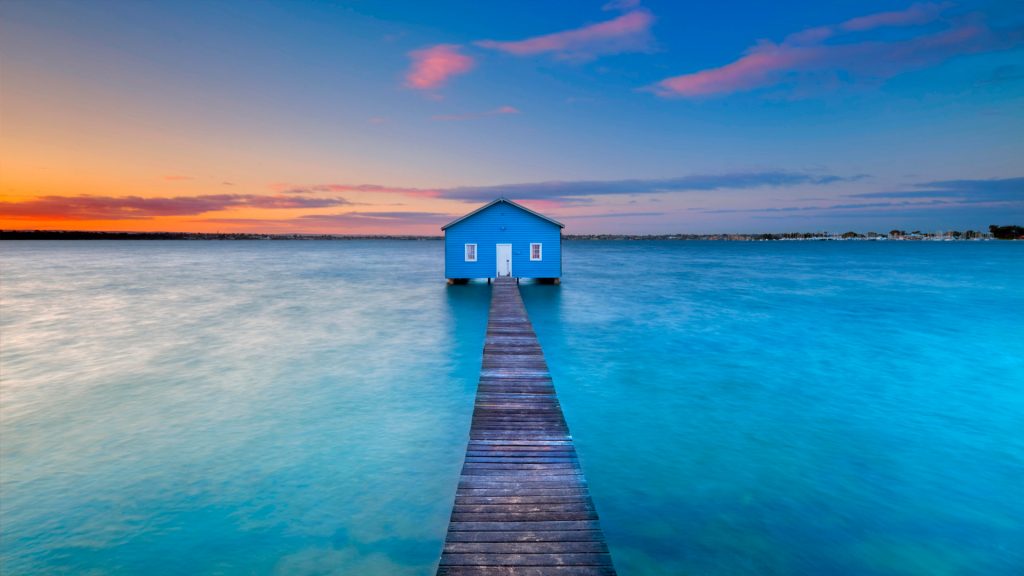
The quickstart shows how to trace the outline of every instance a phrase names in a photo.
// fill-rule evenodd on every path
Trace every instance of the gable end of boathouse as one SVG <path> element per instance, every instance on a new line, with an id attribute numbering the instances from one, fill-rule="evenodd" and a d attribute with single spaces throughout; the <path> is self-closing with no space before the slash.
<path id="1" fill-rule="evenodd" d="M 445 237 L 445 275 L 449 283 L 462 283 L 471 279 L 504 277 L 529 278 L 558 283 L 562 274 L 561 233 L 563 224 L 505 198 L 499 198 L 441 227 Z"/>

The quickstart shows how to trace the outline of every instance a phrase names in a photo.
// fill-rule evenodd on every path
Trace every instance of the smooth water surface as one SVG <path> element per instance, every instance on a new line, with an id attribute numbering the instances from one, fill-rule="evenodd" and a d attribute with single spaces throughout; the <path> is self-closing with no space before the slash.
<path id="1" fill-rule="evenodd" d="M 463 458 L 489 302 L 486 292 L 446 291 L 435 267 L 440 242 L 105 242 L 6 242 L 2 247 L 2 464 L 0 472 L 3 574 L 425 574 L 437 563 Z"/>
<path id="2" fill-rule="evenodd" d="M 440 552 L 468 430 L 489 298 L 488 285 L 444 286 L 440 242 L 93 242 L 4 242 L 0 251 L 0 572 L 6 574 L 431 574 Z M 1024 243 L 867 243 L 566 242 L 563 286 L 523 285 L 524 299 L 543 345 L 620 574 L 1017 575 L 1024 566 Z"/>
<path id="3" fill-rule="evenodd" d="M 752 243 L 646 242 L 575 245 L 567 254 L 572 275 L 556 292 L 530 286 L 523 294 L 551 367 L 617 567 L 625 574 L 786 575 L 1024 575 L 1024 243 L 796 242 Z"/>

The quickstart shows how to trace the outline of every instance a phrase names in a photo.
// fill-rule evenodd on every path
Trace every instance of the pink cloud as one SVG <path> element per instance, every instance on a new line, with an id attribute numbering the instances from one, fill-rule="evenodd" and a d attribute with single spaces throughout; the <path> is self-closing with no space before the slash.
<path id="1" fill-rule="evenodd" d="M 790 35 L 785 38 L 783 44 L 795 45 L 818 44 L 832 37 L 835 33 L 835 27 L 831 26 L 821 26 L 807 29 Z"/>
<path id="2" fill-rule="evenodd" d="M 654 21 L 653 15 L 645 9 L 637 9 L 607 21 L 589 25 L 580 28 L 514 41 L 503 41 L 485 40 L 475 43 L 481 47 L 499 51 L 518 56 L 527 56 L 552 53 L 563 59 L 578 60 L 588 60 L 602 54 L 611 54 L 628 52 L 649 51 L 652 43 L 650 28 Z"/>
<path id="3" fill-rule="evenodd" d="M 885 79 L 909 70 L 937 64 L 959 55 L 987 52 L 1011 47 L 1021 41 L 1020 33 L 1000 33 L 992 30 L 978 18 L 967 18 L 948 23 L 947 29 L 936 32 L 920 32 L 915 36 L 898 40 L 865 40 L 857 42 L 825 43 L 832 37 L 844 33 L 861 32 L 885 26 L 914 26 L 935 21 L 946 8 L 947 4 L 916 4 L 904 11 L 880 13 L 849 20 L 839 25 L 811 28 L 789 36 L 781 43 L 763 41 L 748 50 L 744 56 L 724 66 L 668 78 L 648 88 L 661 97 L 689 98 L 719 96 L 791 82 L 807 75 L 845 73 L 855 76 Z"/>
<path id="4" fill-rule="evenodd" d="M 0 216 L 13 219 L 84 220 L 135 220 L 166 216 L 195 215 L 234 208 L 287 209 L 318 208 L 347 205 L 351 203 L 342 198 L 300 198 L 284 196 L 245 195 L 240 194 L 209 195 L 169 197 L 107 196 L 45 196 L 17 202 L 0 202 Z"/>
<path id="5" fill-rule="evenodd" d="M 458 216 L 452 214 L 432 212 L 406 211 L 402 212 L 396 211 L 368 211 L 364 212 L 347 212 L 331 214 L 310 214 L 288 219 L 254 219 L 232 218 L 211 218 L 198 221 L 226 223 L 238 222 L 271 223 L 278 222 L 291 224 L 296 223 L 336 224 L 355 225 L 372 225 L 398 223 L 445 223 Z"/>
<path id="6" fill-rule="evenodd" d="M 435 212 L 348 212 L 329 214 L 313 214 L 284 219 L 230 218 L 209 218 L 193 221 L 225 225 L 236 230 L 263 231 L 337 233 L 388 234 L 410 234 L 415 232 L 431 234 L 436 234 L 437 227 L 454 219 L 457 215 Z"/>
<path id="7" fill-rule="evenodd" d="M 515 115 L 522 113 L 517 108 L 506 105 L 490 111 L 456 114 L 433 115 L 432 119 L 438 121 L 458 121 L 478 119 L 493 116 Z"/>
<path id="8" fill-rule="evenodd" d="M 474 59 L 460 52 L 460 45 L 440 44 L 433 46 L 413 51 L 409 53 L 412 63 L 411 67 L 406 76 L 406 86 L 420 90 L 434 89 L 440 87 L 452 76 L 465 73 L 471 70 L 475 64 Z"/>
<path id="9" fill-rule="evenodd" d="M 836 25 L 829 25 L 810 28 L 790 35 L 785 38 L 783 44 L 793 45 L 800 44 L 815 44 L 823 42 L 834 36 L 847 32 L 864 32 L 886 27 L 897 27 L 920 26 L 936 21 L 946 9 L 952 7 L 952 3 L 945 2 L 941 3 L 917 3 L 904 10 L 876 13 L 850 19 Z"/>
<path id="10" fill-rule="evenodd" d="M 846 31 L 865 31 L 883 27 L 894 27 L 923 25 L 936 20 L 941 13 L 953 5 L 948 2 L 940 3 L 917 3 L 902 11 L 881 12 L 850 19 L 840 24 L 839 28 Z"/>
<path id="11" fill-rule="evenodd" d="M 732 63 L 722 67 L 670 78 L 658 83 L 654 89 L 658 95 L 668 97 L 692 97 L 714 95 L 749 90 L 772 83 L 785 71 L 820 60 L 820 50 L 816 48 L 788 47 L 767 43 L 758 46 L 750 50 L 747 55 Z"/>

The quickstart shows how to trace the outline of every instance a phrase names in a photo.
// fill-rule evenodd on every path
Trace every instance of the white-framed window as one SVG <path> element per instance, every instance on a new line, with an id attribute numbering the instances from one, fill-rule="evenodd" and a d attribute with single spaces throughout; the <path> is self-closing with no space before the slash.
<path id="1" fill-rule="evenodd" d="M 473 262 L 477 261 L 477 244 L 473 243 L 466 243 L 464 249 L 464 255 L 465 261 L 469 262 Z"/>
<path id="2" fill-rule="evenodd" d="M 538 261 L 542 260 L 542 243 L 530 243 L 530 261 Z"/>

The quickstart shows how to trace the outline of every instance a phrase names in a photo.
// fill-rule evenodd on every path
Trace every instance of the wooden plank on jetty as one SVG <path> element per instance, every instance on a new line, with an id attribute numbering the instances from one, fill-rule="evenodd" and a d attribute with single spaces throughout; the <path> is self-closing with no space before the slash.
<path id="1" fill-rule="evenodd" d="M 448 576 L 532 575 L 615 575 L 612 561 L 544 357 L 514 280 L 500 277 L 494 283 L 481 371 L 467 450 L 449 527 L 437 574 Z"/>

